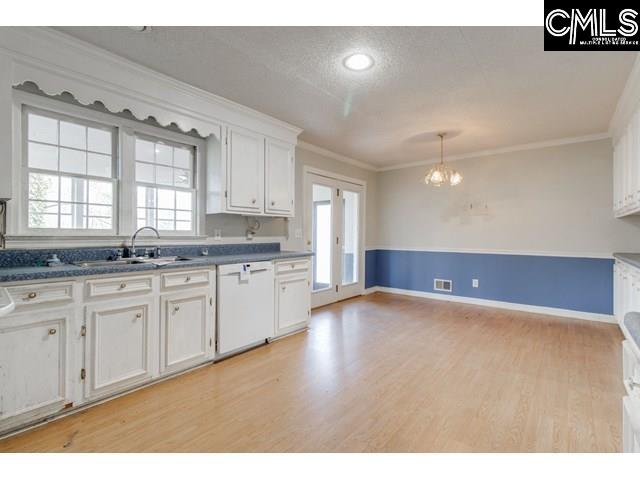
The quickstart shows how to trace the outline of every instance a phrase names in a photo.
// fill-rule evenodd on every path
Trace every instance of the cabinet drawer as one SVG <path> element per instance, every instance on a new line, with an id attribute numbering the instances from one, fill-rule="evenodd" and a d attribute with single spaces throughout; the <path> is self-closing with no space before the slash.
<path id="1" fill-rule="evenodd" d="M 284 261 L 276 263 L 276 274 L 296 273 L 308 271 L 310 263 L 308 259 L 300 260 Z"/>
<path id="2" fill-rule="evenodd" d="M 98 298 L 106 296 L 133 293 L 144 293 L 152 291 L 152 276 L 136 276 L 132 277 L 115 278 L 95 280 L 89 280 L 86 282 L 87 288 L 87 298 Z"/>
<path id="3" fill-rule="evenodd" d="M 67 303 L 72 301 L 73 297 L 73 282 L 66 282 L 64 283 L 52 283 L 46 284 L 26 285 L 6 287 L 13 299 L 17 309 L 38 305 L 44 306 L 48 304 L 59 303 Z"/>
<path id="4" fill-rule="evenodd" d="M 161 275 L 161 284 L 163 289 L 185 286 L 207 285 L 209 282 L 209 270 L 196 270 L 194 271 L 183 271 L 171 273 L 165 273 Z"/>

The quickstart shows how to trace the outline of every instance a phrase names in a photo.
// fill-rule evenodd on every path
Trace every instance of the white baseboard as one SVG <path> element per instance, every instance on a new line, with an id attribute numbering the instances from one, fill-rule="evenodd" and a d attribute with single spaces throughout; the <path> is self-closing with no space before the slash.
<path id="1" fill-rule="evenodd" d="M 371 287 L 362 292 L 366 295 L 376 292 L 380 292 L 404 295 L 445 301 L 477 305 L 542 314 L 586 320 L 617 324 L 613 315 L 602 314 L 564 309 L 523 304 L 514 303 L 476 298 L 451 295 L 436 293 L 394 288 L 384 287 Z"/>

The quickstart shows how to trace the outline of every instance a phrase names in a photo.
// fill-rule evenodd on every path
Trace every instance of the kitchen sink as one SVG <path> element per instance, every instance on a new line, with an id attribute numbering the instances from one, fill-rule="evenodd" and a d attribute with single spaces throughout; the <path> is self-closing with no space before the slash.
<path id="1" fill-rule="evenodd" d="M 114 266 L 133 264 L 141 264 L 148 263 L 156 265 L 164 265 L 176 262 L 191 260 L 189 258 L 178 256 L 167 256 L 165 257 L 139 257 L 116 260 L 108 260 L 86 261 L 73 262 L 74 265 L 89 268 L 93 267 Z"/>

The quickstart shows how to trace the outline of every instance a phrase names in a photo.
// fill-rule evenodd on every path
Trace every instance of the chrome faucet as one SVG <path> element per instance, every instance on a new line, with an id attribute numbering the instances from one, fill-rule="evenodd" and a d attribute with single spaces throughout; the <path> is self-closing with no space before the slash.
<path id="1" fill-rule="evenodd" d="M 158 231 L 154 227 L 148 226 L 144 226 L 135 231 L 131 238 L 131 253 L 133 254 L 133 258 L 137 256 L 135 244 L 138 233 L 146 229 L 152 230 L 156 235 L 159 240 L 160 236 L 160 235 Z"/>

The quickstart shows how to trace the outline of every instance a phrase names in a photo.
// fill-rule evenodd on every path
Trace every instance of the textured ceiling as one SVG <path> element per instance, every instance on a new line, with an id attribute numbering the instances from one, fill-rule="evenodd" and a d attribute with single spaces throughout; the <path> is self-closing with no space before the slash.
<path id="1" fill-rule="evenodd" d="M 457 155 L 476 151 L 605 132 L 635 58 L 635 53 L 544 52 L 542 28 L 532 27 L 170 27 L 154 27 L 140 34 L 125 27 L 58 27 L 65 32 L 158 71 L 303 128 L 300 139 L 381 168 L 436 157 L 440 152 L 435 131 L 453 132 L 445 147 L 448 154 Z M 355 51 L 367 52 L 375 58 L 375 67 L 363 72 L 350 72 L 341 65 L 344 56 Z"/>

